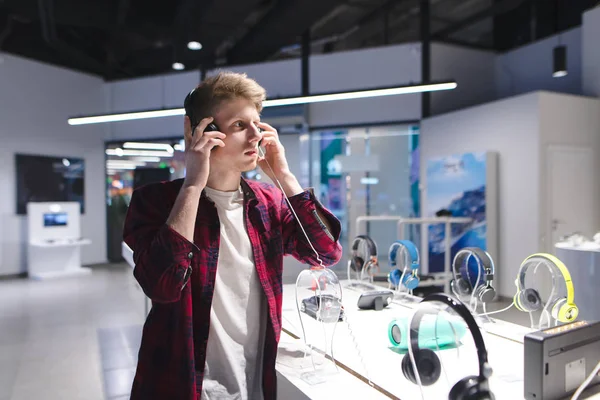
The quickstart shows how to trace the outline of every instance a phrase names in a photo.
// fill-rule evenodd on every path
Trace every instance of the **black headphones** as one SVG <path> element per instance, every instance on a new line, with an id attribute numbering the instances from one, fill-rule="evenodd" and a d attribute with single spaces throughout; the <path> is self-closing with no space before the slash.
<path id="1" fill-rule="evenodd" d="M 358 235 L 353 241 L 351 246 L 352 252 L 350 262 L 350 266 L 354 272 L 360 272 L 366 267 L 367 263 L 377 264 L 377 247 L 375 243 L 369 236 L 365 235 Z M 368 250 L 369 254 L 365 255 L 360 250 L 360 245 L 364 243 L 367 245 Z M 364 259 L 368 257 L 368 261 Z"/>
<path id="2" fill-rule="evenodd" d="M 496 293 L 495 289 L 492 285 L 495 269 L 493 261 L 490 255 L 485 251 L 479 248 L 473 247 L 467 247 L 458 251 L 453 260 L 452 267 L 453 279 L 451 283 L 451 287 L 456 296 L 467 295 L 471 295 L 475 289 L 474 296 L 478 298 L 481 302 L 487 303 L 492 301 L 496 297 Z M 480 283 L 479 278 L 475 288 L 474 289 L 470 280 L 463 277 L 469 275 L 465 272 L 468 268 L 468 262 L 473 256 L 478 263 L 479 269 L 483 274 L 484 284 Z"/>
<path id="3" fill-rule="evenodd" d="M 200 122 L 200 120 L 196 117 L 194 113 L 193 100 L 193 95 L 197 89 L 192 89 L 185 98 L 184 103 L 185 114 L 190 120 L 192 132 L 192 137 L 194 134 L 196 129 Z M 209 123 L 204 132 L 212 131 L 217 131 L 220 129 L 214 123 Z"/>
<path id="4" fill-rule="evenodd" d="M 493 372 L 488 362 L 487 352 L 483 338 L 474 318 L 465 305 L 457 299 L 442 293 L 436 293 L 427 296 L 420 302 L 440 302 L 445 304 L 455 311 L 466 323 L 476 345 L 479 363 L 479 375 L 466 377 L 462 379 L 453 386 L 448 396 L 448 400 L 496 400 L 490 389 L 488 380 Z M 410 323 L 410 344 L 421 383 L 424 387 L 435 384 L 441 375 L 441 363 L 436 353 L 429 349 L 420 349 L 418 344 L 420 323 L 424 315 L 434 311 L 424 308 L 420 308 L 415 313 Z M 401 365 L 404 377 L 415 384 L 419 384 L 411 361 L 410 353 L 406 352 Z"/>

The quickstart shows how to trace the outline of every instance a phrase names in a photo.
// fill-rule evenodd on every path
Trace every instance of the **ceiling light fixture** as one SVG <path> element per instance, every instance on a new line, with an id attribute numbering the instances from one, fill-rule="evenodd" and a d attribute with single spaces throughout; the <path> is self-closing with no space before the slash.
<path id="1" fill-rule="evenodd" d="M 171 153 L 164 151 L 158 151 L 136 150 L 125 150 L 118 148 L 116 149 L 108 149 L 105 151 L 106 155 L 113 156 L 120 156 L 118 157 L 127 156 L 131 156 L 133 157 L 138 156 L 161 157 L 173 157 L 173 153 Z"/>
<path id="2" fill-rule="evenodd" d="M 188 49 L 193 50 L 201 50 L 203 46 L 202 45 L 200 42 L 196 41 L 189 41 L 187 45 Z"/>
<path id="3" fill-rule="evenodd" d="M 557 78 L 558 77 L 563 77 L 568 74 L 567 67 L 567 57 L 566 46 L 562 45 L 558 45 L 553 50 L 553 77 Z"/>
<path id="4" fill-rule="evenodd" d="M 126 142 L 123 144 L 123 148 L 128 149 L 133 149 L 156 150 L 163 150 L 173 154 L 174 150 L 172 146 L 168 144 L 158 143 L 131 142 Z"/>
<path id="5" fill-rule="evenodd" d="M 183 63 L 177 62 L 175 62 L 172 64 L 172 68 L 175 70 L 183 70 L 185 67 Z"/>
<path id="6" fill-rule="evenodd" d="M 419 84 L 384 88 L 362 90 L 347 92 L 342 92 L 276 99 L 271 99 L 263 101 L 263 107 L 271 107 L 293 105 L 356 99 L 388 96 L 450 90 L 457 88 L 457 82 L 442 82 L 438 83 Z M 184 108 L 156 110 L 92 116 L 68 118 L 69 125 L 78 125 L 143 119 L 185 115 Z"/>

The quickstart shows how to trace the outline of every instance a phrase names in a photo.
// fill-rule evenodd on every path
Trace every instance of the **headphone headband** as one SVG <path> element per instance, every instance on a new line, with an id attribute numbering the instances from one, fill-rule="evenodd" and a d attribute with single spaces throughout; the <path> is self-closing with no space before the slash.
<path id="1" fill-rule="evenodd" d="M 369 252 L 369 256 L 374 257 L 378 256 L 377 255 L 377 247 L 375 243 L 369 236 L 365 235 L 358 235 L 353 241 L 351 247 L 352 251 L 357 252 L 360 244 L 360 243 L 364 242 L 367 243 L 368 250 Z"/>
<path id="2" fill-rule="evenodd" d="M 559 259 L 551 254 L 543 253 L 536 253 L 527 257 L 521 264 L 519 271 L 517 282 L 517 288 L 520 292 L 525 286 L 525 279 L 526 273 L 534 260 L 535 259 L 541 259 L 549 262 L 546 264 L 549 265 L 554 280 L 559 274 L 564 279 L 567 291 L 567 304 L 574 304 L 574 288 L 570 274 L 565 264 Z"/>
<path id="3" fill-rule="evenodd" d="M 455 311 L 466 323 L 476 346 L 477 350 L 479 365 L 479 377 L 487 379 L 490 372 L 488 364 L 488 358 L 484 340 L 477 324 L 473 316 L 466 306 L 458 300 L 444 293 L 436 293 L 426 296 L 420 303 L 429 302 L 440 302 L 445 304 Z M 421 307 L 415 313 L 410 324 L 410 344 L 413 354 L 417 354 L 419 350 L 418 339 L 418 331 L 421 320 L 425 314 L 430 313 L 432 311 Z"/>
<path id="4" fill-rule="evenodd" d="M 408 240 L 398 240 L 391 244 L 388 254 L 389 253 L 390 265 L 396 265 L 397 263 L 396 259 L 398 250 L 402 247 L 405 248 L 409 258 L 410 258 L 409 263 L 412 270 L 418 269 L 420 265 L 420 260 L 418 250 L 414 244 L 414 243 Z"/>
<path id="5" fill-rule="evenodd" d="M 460 273 L 460 266 L 467 261 L 473 255 L 483 267 L 484 277 L 485 282 L 493 280 L 495 269 L 494 263 L 492 257 L 485 251 L 476 247 L 467 247 L 458 251 L 453 260 L 452 266 L 452 270 L 455 279 L 459 279 L 457 275 Z"/>

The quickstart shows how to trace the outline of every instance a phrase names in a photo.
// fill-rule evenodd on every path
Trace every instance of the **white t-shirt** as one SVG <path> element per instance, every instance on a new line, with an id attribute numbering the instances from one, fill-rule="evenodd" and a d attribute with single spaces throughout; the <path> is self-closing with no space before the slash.
<path id="1" fill-rule="evenodd" d="M 202 400 L 224 399 L 247 400 L 262 399 L 262 375 L 264 340 L 266 324 L 266 301 L 254 263 L 251 244 L 245 228 L 242 191 L 226 192 L 205 188 L 207 196 L 215 203 L 220 221 L 220 245 L 213 299 L 210 315 L 210 326 L 202 393 Z"/>

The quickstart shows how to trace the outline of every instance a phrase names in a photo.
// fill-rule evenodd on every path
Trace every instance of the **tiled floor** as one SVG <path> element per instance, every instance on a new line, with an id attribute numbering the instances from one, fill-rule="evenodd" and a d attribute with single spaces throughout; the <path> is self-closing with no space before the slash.
<path id="1" fill-rule="evenodd" d="M 134 372 L 144 318 L 144 295 L 138 288 L 127 264 L 116 264 L 95 268 L 90 276 L 48 281 L 35 281 L 24 279 L 0 280 L 0 400 L 123 400 L 128 399 Z M 517 311 L 513 308 L 496 317 L 518 323 L 529 324 L 529 315 Z M 290 270 L 285 282 L 294 283 L 297 273 Z M 488 312 L 505 307 L 506 303 L 499 303 L 490 306 Z"/>
<path id="2" fill-rule="evenodd" d="M 144 319 L 143 295 L 136 287 L 129 268 L 124 264 L 94 269 L 90 276 L 48 281 L 33 281 L 24 279 L 0 281 L 0 400 L 30 400 L 34 399 L 57 400 L 85 400 L 124 399 L 128 398 L 139 340 L 139 330 Z"/>

